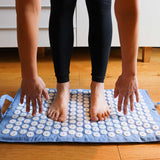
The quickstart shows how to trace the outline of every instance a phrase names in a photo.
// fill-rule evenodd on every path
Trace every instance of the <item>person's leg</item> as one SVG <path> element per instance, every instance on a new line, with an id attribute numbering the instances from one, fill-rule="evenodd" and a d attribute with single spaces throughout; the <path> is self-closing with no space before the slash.
<path id="1" fill-rule="evenodd" d="M 90 110 L 91 115 L 91 119 L 92 121 L 103 120 L 108 116 L 109 116 L 109 112 L 107 103 L 105 99 L 104 92 L 104 82 L 106 71 L 108 61 L 109 57 L 111 43 L 112 35 L 112 30 L 111 9 L 111 0 L 86 0 L 87 7 L 89 15 L 89 43 L 91 56 L 92 68 L 92 74 L 91 72 L 92 78 L 92 82 L 90 86 L 91 88 L 91 112 Z"/>
<path id="2" fill-rule="evenodd" d="M 65 121 L 67 117 L 68 109 L 68 105 L 70 92 L 69 75 L 70 63 L 71 55 L 73 44 L 73 15 L 76 3 L 76 0 L 51 0 L 51 9 L 49 25 L 49 33 L 50 43 L 52 50 L 52 56 L 54 64 L 55 75 L 57 79 L 57 93 L 53 102 L 48 111 L 48 117 L 56 121 Z"/>
<path id="3" fill-rule="evenodd" d="M 69 73 L 70 73 L 69 69 L 70 65 L 71 54 L 73 46 L 73 15 L 76 3 L 76 0 L 51 0 L 51 10 L 49 24 L 49 33 L 50 43 L 52 51 L 52 56 L 54 64 L 55 73 L 57 80 L 58 83 L 62 83 L 70 81 L 69 80 Z"/>

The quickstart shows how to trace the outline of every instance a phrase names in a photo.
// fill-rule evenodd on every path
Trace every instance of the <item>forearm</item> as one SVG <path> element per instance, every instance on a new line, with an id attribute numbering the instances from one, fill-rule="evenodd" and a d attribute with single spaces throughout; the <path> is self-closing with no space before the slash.
<path id="1" fill-rule="evenodd" d="M 16 0 L 17 21 L 17 37 L 19 53 L 21 63 L 22 77 L 23 78 L 33 78 L 37 76 L 37 54 L 38 34 L 39 19 L 40 11 L 40 0 Z"/>
<path id="2" fill-rule="evenodd" d="M 118 24 L 119 34 L 121 46 L 122 64 L 122 74 L 133 75 L 134 77 L 137 73 L 137 63 L 138 45 L 138 34 L 139 20 L 138 1 L 139 0 L 126 0 L 120 1 L 122 0 L 116 0 L 115 5 L 115 11 Z"/>

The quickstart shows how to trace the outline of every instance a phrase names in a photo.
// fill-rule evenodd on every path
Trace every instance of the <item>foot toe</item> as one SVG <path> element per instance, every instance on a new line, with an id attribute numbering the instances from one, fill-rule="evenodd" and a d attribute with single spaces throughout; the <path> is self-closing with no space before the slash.
<path id="1" fill-rule="evenodd" d="M 101 121 L 105 120 L 102 118 L 102 114 L 98 113 L 97 116 L 100 121 Z"/>
<path id="2" fill-rule="evenodd" d="M 107 112 L 108 116 L 110 116 L 110 113 L 108 109 Z"/>
<path id="3" fill-rule="evenodd" d="M 49 109 L 47 113 L 48 117 L 50 118 L 52 115 L 53 111 Z"/>
<path id="4" fill-rule="evenodd" d="M 91 107 L 91 113 L 90 111 L 91 117 L 91 121 L 98 121 L 98 116 L 97 118 L 96 114 L 94 110 L 93 111 Z"/>
<path id="5" fill-rule="evenodd" d="M 101 115 L 100 113 L 101 119 L 102 122 L 104 119 L 104 113 L 102 113 Z"/>
<path id="6" fill-rule="evenodd" d="M 98 117 L 96 116 L 91 116 L 91 121 L 98 121 Z"/>
<path id="7" fill-rule="evenodd" d="M 49 115 L 51 111 L 50 108 L 47 110 L 47 115 Z"/>
<path id="8" fill-rule="evenodd" d="M 55 112 L 54 119 L 53 117 L 54 121 L 57 121 L 59 116 L 59 113 L 57 112 Z"/>
<path id="9" fill-rule="evenodd" d="M 63 122 L 65 121 L 67 116 L 63 113 L 59 116 L 58 121 Z"/>
<path id="10" fill-rule="evenodd" d="M 102 116 L 105 121 L 106 118 L 105 113 L 103 113 Z"/>
<path id="11" fill-rule="evenodd" d="M 55 112 L 54 110 L 50 116 L 51 119 L 54 120 Z"/>
<path id="12" fill-rule="evenodd" d="M 107 112 L 107 111 L 104 113 L 107 118 L 109 116 Z"/>

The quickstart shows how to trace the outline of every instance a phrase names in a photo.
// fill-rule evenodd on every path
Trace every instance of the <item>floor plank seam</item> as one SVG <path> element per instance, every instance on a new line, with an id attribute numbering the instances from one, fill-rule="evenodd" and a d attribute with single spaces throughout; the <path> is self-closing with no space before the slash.
<path id="1" fill-rule="evenodd" d="M 118 145 L 117 145 L 119 157 L 120 157 L 120 160 L 122 160 L 120 152 Z"/>

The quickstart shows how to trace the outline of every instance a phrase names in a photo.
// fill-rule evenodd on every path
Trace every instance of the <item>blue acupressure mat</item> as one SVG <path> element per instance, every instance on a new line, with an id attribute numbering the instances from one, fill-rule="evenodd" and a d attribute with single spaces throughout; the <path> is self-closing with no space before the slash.
<path id="1" fill-rule="evenodd" d="M 123 116 L 123 113 L 117 111 L 117 104 L 118 98 L 114 99 L 113 97 L 114 89 L 104 90 L 106 100 L 110 107 L 111 112 L 111 116 L 107 119 L 103 121 L 95 122 L 91 122 L 90 119 L 89 108 L 90 110 L 90 89 L 71 89 L 70 94 L 69 110 L 67 120 L 61 123 L 62 122 L 53 121 L 46 116 L 46 112 L 49 106 L 52 102 L 56 93 L 56 89 L 48 89 L 50 97 L 49 101 L 44 100 L 43 105 L 43 113 L 32 117 L 32 110 L 28 113 L 26 113 L 26 107 L 25 109 L 26 99 L 23 105 L 19 104 L 20 96 L 20 88 L 14 99 L 8 95 L 2 96 L 0 100 L 0 110 L 4 104 L 5 98 L 12 102 L 5 114 L 1 114 L 2 118 L 0 122 L 0 142 L 22 142 L 26 143 L 51 142 L 73 142 L 96 143 L 127 143 L 136 142 L 140 143 L 160 141 L 160 117 L 146 90 L 139 89 L 140 98 L 140 102 L 136 104 L 134 96 L 134 105 L 135 109 L 131 113 L 128 104 L 128 114 Z"/>

